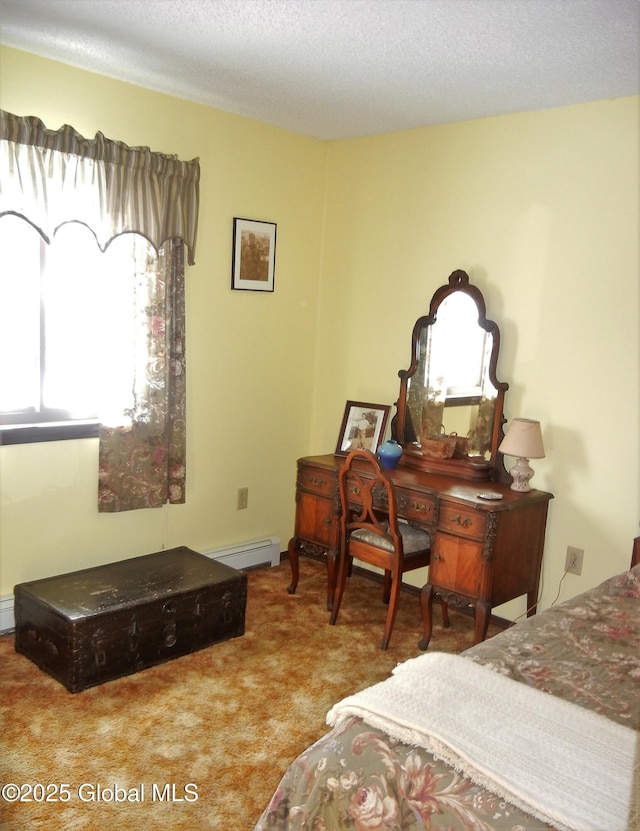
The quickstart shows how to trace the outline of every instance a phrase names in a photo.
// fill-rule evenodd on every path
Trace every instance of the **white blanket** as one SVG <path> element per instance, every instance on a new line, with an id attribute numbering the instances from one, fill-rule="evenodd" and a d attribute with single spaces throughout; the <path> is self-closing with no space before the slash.
<path id="1" fill-rule="evenodd" d="M 636 764 L 637 733 L 602 716 L 518 682 L 463 657 L 441 653 L 429 653 L 399 665 L 389 679 L 341 701 L 327 715 L 328 724 L 335 725 L 354 715 L 405 743 L 423 747 L 476 782 L 530 814 L 565 831 L 628 831 L 632 791 L 638 788 Z"/>

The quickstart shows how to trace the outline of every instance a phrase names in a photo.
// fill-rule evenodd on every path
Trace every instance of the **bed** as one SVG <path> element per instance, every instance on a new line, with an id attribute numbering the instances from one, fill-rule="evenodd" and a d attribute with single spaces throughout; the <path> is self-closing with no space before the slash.
<path id="1" fill-rule="evenodd" d="M 432 651 L 399 665 L 388 679 L 338 703 L 327 716 L 331 731 L 300 755 L 289 768 L 253 831 L 469 831 L 625 831 L 638 828 L 638 770 L 637 753 L 640 711 L 640 540 L 635 541 L 631 569 L 607 580 L 599 586 L 524 621 L 455 657 Z"/>

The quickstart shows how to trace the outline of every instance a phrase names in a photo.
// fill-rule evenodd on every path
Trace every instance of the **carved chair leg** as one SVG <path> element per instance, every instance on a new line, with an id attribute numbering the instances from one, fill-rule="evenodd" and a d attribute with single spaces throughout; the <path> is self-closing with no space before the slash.
<path id="1" fill-rule="evenodd" d="M 338 580 L 333 599 L 333 606 L 329 621 L 330 625 L 335 625 L 338 615 L 346 583 L 347 575 L 352 558 L 348 556 L 345 551 L 341 551 L 339 557 Z"/>
<path id="2" fill-rule="evenodd" d="M 338 575 L 339 552 L 334 549 L 329 549 L 327 552 L 327 610 L 332 611 L 336 586 Z"/>
<path id="3" fill-rule="evenodd" d="M 389 570 L 385 570 L 384 574 L 383 591 L 383 603 L 388 604 L 390 599 L 392 580 L 392 575 Z"/>
<path id="4" fill-rule="evenodd" d="M 423 637 L 418 644 L 420 650 L 427 650 L 432 632 L 432 610 L 434 590 L 431 583 L 427 583 L 422 588 L 420 592 L 420 605 L 423 619 L 424 631 Z"/>
<path id="5" fill-rule="evenodd" d="M 381 649 L 386 650 L 388 646 L 396 615 L 400 596 L 400 591 L 402 583 L 402 574 L 393 575 L 389 604 L 383 637 L 381 644 Z"/>

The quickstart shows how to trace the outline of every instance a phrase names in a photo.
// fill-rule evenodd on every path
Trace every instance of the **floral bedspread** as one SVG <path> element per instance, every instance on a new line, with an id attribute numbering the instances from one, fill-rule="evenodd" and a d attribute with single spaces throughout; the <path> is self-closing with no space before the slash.
<path id="1" fill-rule="evenodd" d="M 407 831 L 555 831 L 550 827 L 474 784 L 421 748 L 403 745 L 355 718 L 330 732 L 299 756 L 290 767 L 253 831 Z M 636 730 L 640 730 L 640 565 L 606 581 L 596 588 L 526 620 L 462 654 L 516 680 L 598 712 Z M 594 783 L 594 800 L 597 796 L 598 783 Z M 527 751 L 525 736 L 522 751 Z"/>

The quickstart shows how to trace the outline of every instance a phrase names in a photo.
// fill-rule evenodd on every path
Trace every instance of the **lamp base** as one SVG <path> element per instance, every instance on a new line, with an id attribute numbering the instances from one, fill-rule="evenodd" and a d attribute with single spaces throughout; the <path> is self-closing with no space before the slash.
<path id="1" fill-rule="evenodd" d="M 530 467 L 528 459 L 523 458 L 518 458 L 515 465 L 509 471 L 513 481 L 511 485 L 511 489 L 518 492 L 527 492 L 531 490 L 529 483 L 534 474 L 534 470 Z"/>

